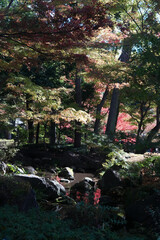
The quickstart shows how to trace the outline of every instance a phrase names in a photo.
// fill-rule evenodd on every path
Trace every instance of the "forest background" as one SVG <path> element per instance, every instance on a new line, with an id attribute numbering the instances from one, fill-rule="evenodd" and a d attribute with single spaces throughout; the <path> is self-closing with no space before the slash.
<path id="1" fill-rule="evenodd" d="M 74 147 L 78 148 L 94 140 L 97 145 L 101 138 L 121 143 L 125 150 L 141 153 L 159 145 L 160 113 L 159 83 L 160 73 L 160 20 L 159 16 L 160 10 L 159 2 L 155 0 L 137 0 L 129 1 L 125 0 L 115 1 L 80 1 L 14 0 L 1 0 L 0 5 L 0 80 L 0 138 L 14 138 L 17 144 L 32 143 L 41 143 L 53 146 L 61 144 L 74 143 Z"/>

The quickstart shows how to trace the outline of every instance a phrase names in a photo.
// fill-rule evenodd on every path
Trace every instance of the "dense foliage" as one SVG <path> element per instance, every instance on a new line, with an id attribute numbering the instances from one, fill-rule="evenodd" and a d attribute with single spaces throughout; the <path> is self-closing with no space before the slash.
<path id="1" fill-rule="evenodd" d="M 85 239 L 90 240 L 94 240 L 98 239 L 103 240 L 107 238 L 114 240 L 122 239 L 137 240 L 144 239 L 135 236 L 129 235 L 127 237 L 116 234 L 115 232 L 110 230 L 107 222 L 104 222 L 103 226 L 96 227 L 83 225 L 80 227 L 76 225 L 74 221 L 70 220 L 61 220 L 58 215 L 54 212 L 47 212 L 36 210 L 37 211 L 28 212 L 27 214 L 18 212 L 16 208 L 7 206 L 0 209 L 1 213 L 0 218 L 0 237 L 3 239 L 19 239 L 23 240 L 30 239 L 41 240 L 39 239 L 47 240 L 56 238 L 58 240 L 83 240 Z"/>
<path id="2" fill-rule="evenodd" d="M 68 211 L 65 216 L 51 212 L 40 210 L 26 213 L 18 212 L 16 208 L 7 206 L 0 208 L 0 238 L 6 240 L 25 239 L 90 240 L 111 239 L 109 240 L 142 239 L 129 234 L 124 236 L 125 218 L 121 215 L 118 205 L 122 204 L 127 217 L 126 204 L 145 200 L 146 195 L 151 193 L 141 189 L 141 185 L 146 184 L 148 178 L 154 182 L 153 196 L 158 190 L 156 186 L 157 180 L 160 176 L 160 156 L 148 156 L 142 161 L 129 163 L 128 159 L 130 155 L 126 152 L 142 153 L 159 151 L 160 105 L 160 5 L 158 0 L 85 0 L 70 1 L 66 0 L 0 0 L 0 139 L 10 139 L 5 146 L 0 141 L 0 158 L 1 174 L 26 173 L 21 163 L 39 165 L 39 174 L 44 169 L 51 170 L 49 163 L 55 166 L 53 178 L 60 181 L 55 169 L 62 169 L 57 165 L 68 161 L 74 168 L 82 173 L 90 168 L 95 171 L 102 184 L 104 174 L 108 171 L 119 186 L 106 191 L 102 188 L 104 194 L 111 194 L 106 196 L 110 206 L 92 205 L 81 202 L 76 203 L 77 198 L 72 201 L 76 205 L 68 207 Z M 158 237 L 159 231 L 158 225 L 160 221 L 160 211 L 156 204 L 146 210 L 152 221 L 152 228 L 151 232 L 155 229 L 154 237 Z M 40 192 L 36 195 L 42 200 L 43 197 Z M 118 232 L 119 227 L 124 230 Z M 117 202 L 115 207 L 114 197 Z M 2 191 L 5 197 L 4 187 Z M 136 197 L 140 191 L 140 197 Z M 51 203 L 45 201 L 46 205 Z M 52 202 L 50 206 L 55 206 Z"/>

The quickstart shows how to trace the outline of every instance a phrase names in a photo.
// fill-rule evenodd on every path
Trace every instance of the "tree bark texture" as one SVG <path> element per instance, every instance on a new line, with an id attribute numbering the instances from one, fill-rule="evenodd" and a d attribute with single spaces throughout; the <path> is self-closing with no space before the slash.
<path id="1" fill-rule="evenodd" d="M 156 117 L 157 119 L 157 123 L 155 127 L 150 131 L 146 139 L 145 144 L 146 146 L 150 146 L 153 139 L 160 129 L 160 123 L 159 119 L 160 115 L 159 110 L 159 106 L 158 106 L 156 111 L 157 115 Z"/>
<path id="2" fill-rule="evenodd" d="M 28 120 L 28 135 L 29 133 L 28 139 L 28 143 L 34 143 L 34 125 L 33 120 Z"/>
<path id="3" fill-rule="evenodd" d="M 100 123 L 101 117 L 100 119 L 101 113 L 102 107 L 103 107 L 108 95 L 108 86 L 107 86 L 103 95 L 101 102 L 97 105 L 96 114 L 96 118 L 94 128 L 94 132 L 95 134 L 99 134 Z"/>
<path id="4" fill-rule="evenodd" d="M 123 45 L 121 55 L 120 55 L 118 60 L 122 61 L 120 62 L 125 62 L 125 63 L 129 62 L 131 54 L 133 44 L 133 40 L 130 38 L 125 38 L 123 41 Z"/>
<path id="5" fill-rule="evenodd" d="M 75 125 L 76 124 L 75 132 L 74 147 L 77 148 L 81 147 L 81 123 L 76 121 Z"/>
<path id="6" fill-rule="evenodd" d="M 156 111 L 156 124 L 157 126 L 160 122 L 160 110 L 159 106 L 157 106 Z"/>
<path id="7" fill-rule="evenodd" d="M 114 139 L 114 135 L 116 130 L 117 121 L 119 112 L 119 98 L 120 92 L 119 88 L 114 88 L 112 95 L 112 97 L 110 107 L 109 115 L 106 127 L 106 134 L 112 139 Z M 130 56 L 131 56 L 131 52 L 134 41 L 134 39 L 130 38 L 125 38 L 123 42 L 122 51 L 120 57 L 119 55 L 119 60 L 126 63 L 129 62 Z"/>
<path id="8" fill-rule="evenodd" d="M 144 131 L 143 127 L 143 123 L 146 116 L 150 108 L 150 102 L 146 108 L 146 102 L 142 102 L 140 106 L 140 120 L 138 125 L 138 129 L 136 139 L 136 145 L 140 144 L 139 143 L 140 137 L 143 131 Z"/>
<path id="9" fill-rule="evenodd" d="M 112 97 L 111 101 L 109 114 L 107 123 L 106 128 L 106 132 L 105 132 L 109 137 L 109 138 L 113 139 L 114 137 L 117 121 L 119 110 L 119 89 L 115 87 L 113 90 Z"/>
<path id="10" fill-rule="evenodd" d="M 51 146 L 55 145 L 56 141 L 56 126 L 55 122 L 51 120 L 50 125 L 50 144 Z"/>
<path id="11" fill-rule="evenodd" d="M 39 142 L 39 135 L 40 123 L 37 124 L 36 133 L 36 144 L 40 143 Z"/>
<path id="12" fill-rule="evenodd" d="M 77 71 L 76 70 L 75 85 L 75 100 L 77 104 L 78 107 L 81 107 L 82 98 L 81 87 L 81 79 L 78 75 Z M 81 146 L 81 123 L 76 121 L 75 124 L 75 132 L 74 147 L 78 148 L 79 147 Z"/>
<path id="13" fill-rule="evenodd" d="M 34 123 L 32 119 L 28 120 L 28 143 L 34 143 Z M 26 109 L 30 111 L 31 110 L 30 105 L 31 103 L 32 105 L 32 100 L 30 99 L 30 95 L 27 95 L 26 98 Z"/>

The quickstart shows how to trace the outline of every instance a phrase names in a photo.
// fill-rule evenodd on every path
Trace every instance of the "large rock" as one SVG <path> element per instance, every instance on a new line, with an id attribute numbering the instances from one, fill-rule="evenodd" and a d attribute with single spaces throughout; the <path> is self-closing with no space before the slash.
<path id="1" fill-rule="evenodd" d="M 62 195 L 66 194 L 65 188 L 59 183 L 55 180 L 51 180 L 31 174 L 16 174 L 15 177 L 16 178 L 22 179 L 30 183 L 33 189 L 38 190 L 44 192 L 47 196 L 47 198 L 54 200 L 58 197 Z"/>
<path id="2" fill-rule="evenodd" d="M 71 187 L 70 192 L 70 196 L 74 199 L 78 200 L 79 201 L 83 201 L 87 203 L 90 202 L 92 205 L 94 201 L 94 197 L 93 195 L 94 191 L 94 187 L 95 183 L 90 178 L 86 178 L 81 181 L 77 183 L 76 183 Z"/>
<path id="3" fill-rule="evenodd" d="M 60 180 L 61 183 L 68 183 L 69 185 L 70 181 L 70 180 L 62 178 Z"/>
<path id="4" fill-rule="evenodd" d="M 33 208 L 37 208 L 38 206 L 36 199 L 35 194 L 29 183 L 25 182 L 20 179 L 16 179 L 12 176 L 1 176 L 0 179 L 0 206 L 2 206 L 6 204 L 11 205 L 17 205 L 20 211 L 27 211 Z"/>
<path id="5" fill-rule="evenodd" d="M 95 186 L 95 182 L 91 179 L 93 178 L 85 177 L 83 181 L 89 183 L 94 189 Z"/>
<path id="6" fill-rule="evenodd" d="M 107 194 L 110 189 L 117 187 L 122 185 L 121 179 L 119 174 L 117 174 L 119 173 L 111 169 L 110 169 L 106 170 L 106 171 L 102 178 L 98 183 L 98 185 L 102 192 L 102 194 Z"/>
<path id="7" fill-rule="evenodd" d="M 71 188 L 71 193 L 79 191 L 77 192 L 79 192 L 83 194 L 87 192 L 89 192 L 93 190 L 94 190 L 94 182 L 89 178 L 84 178 L 83 180 L 79 182 L 74 184 Z"/>
<path id="8" fill-rule="evenodd" d="M 36 200 L 36 195 L 33 189 L 31 189 L 25 196 L 23 199 L 24 200 L 22 200 L 18 203 L 18 207 L 20 211 L 24 211 L 25 212 L 29 211 L 29 210 L 34 208 L 38 208 L 38 204 Z"/>
<path id="9" fill-rule="evenodd" d="M 63 168 L 59 174 L 59 177 L 62 177 L 70 180 L 74 180 L 74 173 L 72 168 L 66 167 L 64 168 Z"/>

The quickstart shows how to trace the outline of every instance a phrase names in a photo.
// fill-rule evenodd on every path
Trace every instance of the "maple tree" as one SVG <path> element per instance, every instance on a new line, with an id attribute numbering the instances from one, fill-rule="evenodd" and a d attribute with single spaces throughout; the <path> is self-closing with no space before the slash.
<path id="1" fill-rule="evenodd" d="M 7 90 L 9 90 L 5 100 L 8 101 L 8 105 L 2 105 L 6 113 L 3 116 L 2 120 L 19 118 L 24 120 L 28 120 L 28 124 L 36 123 L 35 124 L 47 122 L 49 123 L 51 120 L 56 123 L 59 123 L 61 119 L 69 122 L 75 120 L 81 122 L 85 124 L 89 121 L 91 121 L 90 115 L 81 110 L 76 110 L 70 107 L 66 108 L 62 105 L 61 98 L 62 94 L 70 94 L 71 89 L 62 88 L 50 89 L 43 88 L 37 85 L 32 82 L 27 78 L 19 75 L 16 79 L 14 75 L 12 78 L 8 79 Z M 34 134 L 34 130 L 31 126 L 29 129 L 29 142 L 33 141 Z"/>
<path id="2" fill-rule="evenodd" d="M 80 1 L 75 3 L 74 1 L 49 1 L 51 2 L 41 0 L 37 1 L 17 1 L 1 1 L 0 18 L 1 27 L 0 32 L 0 41 L 1 55 L 0 62 L 1 70 L 4 71 L 15 72 L 15 65 L 18 72 L 25 63 L 29 69 L 33 64 L 37 64 L 39 55 L 44 56 L 57 61 L 66 60 L 64 61 L 86 63 L 88 60 L 86 54 L 79 53 L 76 48 L 83 48 L 93 33 L 95 31 L 100 27 L 111 25 L 113 24 L 107 16 L 107 10 L 105 5 L 99 1 Z M 29 122 L 33 125 L 33 121 Z"/>
<path id="3" fill-rule="evenodd" d="M 97 105 L 96 114 L 96 119 L 95 123 L 94 128 L 95 133 L 98 134 L 100 129 L 100 121 L 103 117 L 101 113 L 102 109 L 103 108 L 107 98 L 107 96 L 109 101 L 111 93 L 111 92 L 115 92 L 114 88 L 117 89 L 118 85 L 120 85 L 125 82 L 127 77 L 126 78 L 127 67 L 121 62 L 116 59 L 116 55 L 114 51 L 117 47 L 119 48 L 121 44 L 118 40 L 116 35 L 112 33 L 113 34 L 108 34 L 108 36 L 105 35 L 101 38 L 106 40 L 104 41 L 107 41 L 102 44 L 100 50 L 98 46 L 97 52 L 100 54 L 99 58 L 95 64 L 91 73 L 90 74 L 92 77 L 97 79 L 98 84 L 96 85 L 100 85 L 99 82 L 101 82 L 101 86 L 100 88 L 99 86 L 100 91 L 98 90 L 102 96 L 100 96 L 101 100 L 97 99 L 100 103 Z M 110 108 L 113 115 L 108 118 L 108 121 L 110 117 L 112 123 L 114 122 L 114 129 L 110 134 L 109 125 L 109 120 L 107 124 L 107 129 L 108 135 L 113 136 L 114 134 L 115 129 L 116 125 L 116 117 L 114 121 L 113 120 L 114 115 L 113 110 L 117 109 L 118 111 L 118 108 L 113 106 L 113 102 L 112 100 L 112 105 Z M 122 35 L 120 39 L 123 39 Z M 113 51 L 111 53 L 111 47 Z M 119 105 L 116 102 L 117 106 Z M 101 93 L 102 91 L 103 95 Z M 112 35 L 112 40 L 111 38 Z"/>
<path id="4" fill-rule="evenodd" d="M 21 0 L 22 1 L 4 1 L 1 3 L 0 16 L 0 22 L 1 26 L 0 33 L 1 62 L 1 67 L 8 69 L 8 68 L 13 69 L 17 60 L 21 60 L 29 62 L 33 62 L 37 58 L 38 54 L 50 56 L 55 59 L 68 59 L 73 62 L 77 59 L 84 61 L 88 58 L 84 55 L 75 54 L 71 51 L 70 53 L 69 49 L 84 45 L 87 40 L 92 34 L 92 32 L 100 27 L 111 24 L 111 22 L 106 15 L 106 8 L 98 1 L 79 1 L 79 3 L 64 1 L 58 1 L 54 0 L 49 2 L 44 0 L 25 1 Z M 7 62 L 5 61 L 5 57 L 11 57 L 11 61 Z M 22 64 L 18 61 L 17 67 Z"/>
<path id="5" fill-rule="evenodd" d="M 125 112 L 129 114 L 130 116 L 130 122 L 135 125 L 137 125 L 136 142 L 137 146 L 138 145 L 140 140 L 140 136 L 144 134 L 145 129 L 148 124 L 153 122 L 154 120 L 153 112 L 155 95 L 153 93 L 151 89 L 135 84 L 133 85 L 128 86 L 130 87 L 124 87 L 123 92 L 122 100 L 124 109 L 122 110 Z"/>
<path id="6" fill-rule="evenodd" d="M 151 74 L 151 68 L 147 70 L 148 69 L 142 67 L 145 61 L 141 61 L 137 62 L 138 58 L 142 60 L 142 54 L 147 63 L 156 61 L 157 63 L 156 57 L 157 51 L 155 54 L 155 46 L 159 46 L 158 45 L 159 38 L 157 34 L 159 30 L 159 22 L 158 18 L 159 10 L 157 7 L 156 1 L 136 1 L 128 2 L 123 0 L 121 1 L 115 1 L 113 5 L 114 5 L 113 12 L 113 18 L 119 23 L 115 26 L 122 32 L 126 35 L 123 40 L 122 51 L 119 57 L 119 60 L 127 64 L 126 65 L 128 68 L 132 62 L 134 62 L 133 67 L 132 78 L 131 75 L 128 79 L 128 83 L 132 79 L 134 84 L 136 76 L 138 72 L 146 72 L 144 75 Z M 115 111 L 118 101 L 115 100 L 115 106 L 112 108 L 114 112 L 115 110 L 114 117 L 115 118 L 111 117 L 111 124 L 114 118 L 116 122 L 118 111 Z M 139 77 L 139 80 L 142 84 L 144 78 L 141 74 L 141 77 Z M 112 137 L 115 130 L 115 124 L 113 128 L 110 126 L 112 130 Z M 119 91 L 117 89 L 117 93 L 114 97 L 118 99 Z M 150 84 L 151 92 L 153 88 L 153 84 Z M 156 66 L 155 73 L 158 71 Z M 136 102 L 136 98 L 132 100 Z M 148 49 L 150 51 L 145 51 Z M 112 111 L 109 112 L 112 113 Z M 158 127 L 155 128 L 158 129 Z"/>
<path id="7" fill-rule="evenodd" d="M 152 116 L 154 116 L 154 120 L 152 121 L 156 120 L 156 124 L 155 125 L 146 136 L 142 144 L 147 147 L 146 148 L 144 147 L 143 151 L 145 151 L 148 146 L 149 147 L 150 146 L 153 139 L 156 135 L 158 132 L 160 128 L 159 119 L 159 108 L 160 104 L 159 99 L 159 66 L 159 59 L 158 61 L 159 56 L 159 52 L 158 48 L 159 44 L 159 39 L 154 38 L 154 41 L 148 41 L 141 55 L 138 53 L 135 54 L 136 58 L 137 59 L 133 58 L 132 67 L 132 75 L 134 79 L 134 85 L 137 86 L 137 91 L 134 92 L 138 95 L 138 89 L 142 89 L 140 94 L 141 98 L 146 95 L 146 100 L 141 102 L 145 105 L 148 101 L 148 108 L 147 106 L 148 111 L 152 111 Z M 151 47 L 147 46 L 149 43 L 149 46 L 151 42 L 153 44 Z M 153 45 L 155 40 L 156 44 L 157 45 Z M 141 65 L 140 69 L 136 66 L 138 66 Z M 155 50 L 155 46 L 156 46 L 156 47 L 158 51 Z M 138 140 L 137 138 L 137 142 L 138 144 Z"/>
<path id="8" fill-rule="evenodd" d="M 34 85 L 25 90 L 30 92 L 28 96 L 28 109 L 25 113 L 30 112 L 30 105 L 34 113 L 30 115 L 29 121 L 37 123 L 37 132 L 40 121 L 44 121 L 46 115 L 51 124 L 55 130 L 56 119 L 50 119 L 51 111 L 47 112 L 43 111 L 44 103 L 35 103 L 33 95 L 37 96 L 37 92 L 32 93 L 33 86 L 41 91 L 47 104 L 46 92 L 51 88 L 60 83 L 59 79 L 63 76 L 62 86 L 65 82 L 72 81 L 72 89 L 75 88 L 75 99 L 72 104 L 66 102 L 59 96 L 62 102 L 61 106 L 65 111 L 61 119 L 65 119 L 70 122 L 69 115 L 74 115 L 74 119 L 80 121 L 77 111 L 82 115 L 84 110 L 90 113 L 95 118 L 94 133 L 99 133 L 101 119 L 103 118 L 102 109 L 110 104 L 110 108 L 106 128 L 106 132 L 113 140 L 118 117 L 119 107 L 122 108 L 121 91 L 126 84 L 129 88 L 129 92 L 136 88 L 136 83 L 144 89 L 149 88 L 155 92 L 154 97 L 154 109 L 157 105 L 157 131 L 159 128 L 159 119 L 158 115 L 159 103 L 158 97 L 159 89 L 158 85 L 159 53 L 158 47 L 159 45 L 159 22 L 158 17 L 159 11 L 158 2 L 150 0 L 133 1 L 131 2 L 123 0 L 117 1 L 57 1 L 26 1 L 25 0 L 1 1 L 0 18 L 1 27 L 0 30 L 0 46 L 1 50 L 0 63 L 1 73 L 5 82 L 11 78 L 11 74 L 22 74 L 22 69 L 26 68 L 25 73 L 27 77 L 32 78 L 32 82 L 36 82 L 44 88 Z M 58 66 L 49 79 L 45 70 L 46 60 L 50 66 L 56 64 Z M 76 146 L 80 145 L 81 134 L 78 128 L 75 137 L 79 135 Z M 64 72 L 67 65 L 72 68 L 67 78 Z M 139 137 L 144 124 L 139 122 L 139 129 L 137 133 Z M 131 113 L 135 112 L 134 108 L 126 109 Z M 47 59 L 41 64 L 42 68 L 39 68 L 41 59 Z M 133 95 L 131 101 L 132 102 L 138 101 Z M 48 89 L 44 89 L 50 81 Z M 50 89 L 54 93 L 56 98 L 56 91 Z M 92 87 L 87 88 L 87 84 Z M 51 135 L 55 135 L 54 130 Z M 39 111 L 40 117 L 36 111 Z"/>
<path id="9" fill-rule="evenodd" d="M 149 103 L 150 99 L 150 96 L 152 96 L 152 103 L 150 109 L 148 104 L 149 111 L 153 110 L 153 103 L 155 104 L 154 109 L 157 104 L 157 109 L 156 114 L 157 122 L 155 127 L 148 133 L 143 142 L 143 146 L 144 147 L 140 146 L 140 150 L 137 147 L 137 151 L 145 151 L 151 144 L 152 140 L 157 133 L 160 127 L 159 122 L 159 110 L 158 112 L 159 106 L 159 76 L 158 78 L 159 72 L 159 41 L 159 33 L 158 35 L 160 25 L 159 22 L 159 9 L 158 5 L 156 1 L 147 1 L 147 6 L 145 1 L 140 1 L 139 5 L 137 5 L 140 15 L 139 19 L 134 17 L 134 21 L 137 27 L 136 32 L 133 33 L 134 41 L 134 50 L 132 54 L 132 60 L 130 65 L 132 70 L 133 84 L 136 86 L 137 84 L 137 91 L 140 87 L 142 91 L 140 96 L 144 96 L 146 89 L 148 93 L 146 98 Z M 140 128 L 138 128 L 137 137 L 139 134 Z M 137 139 L 137 144 L 138 146 L 139 137 Z M 141 108 L 141 114 L 142 112 L 142 106 Z"/>

